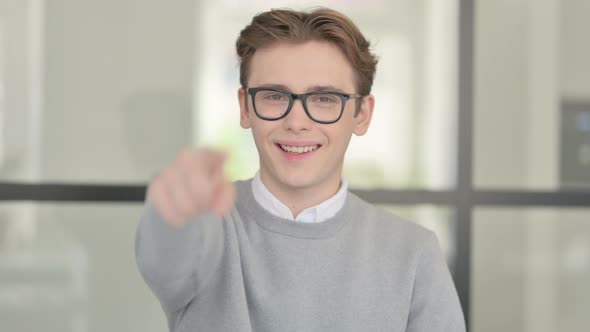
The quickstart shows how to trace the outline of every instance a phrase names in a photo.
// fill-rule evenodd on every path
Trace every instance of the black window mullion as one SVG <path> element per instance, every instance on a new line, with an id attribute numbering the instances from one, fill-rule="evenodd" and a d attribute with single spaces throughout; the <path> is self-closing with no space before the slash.
<path id="1" fill-rule="evenodd" d="M 472 183 L 473 165 L 473 92 L 474 70 L 473 64 L 474 58 L 474 34 L 475 0 L 459 0 L 458 41 L 459 62 L 458 73 L 458 114 L 457 123 L 458 127 L 457 146 L 457 163 L 456 176 L 457 180 L 456 213 L 456 259 L 454 275 L 456 285 L 465 317 L 466 323 L 469 329 L 471 249 L 471 236 L 473 201 L 473 187 Z"/>

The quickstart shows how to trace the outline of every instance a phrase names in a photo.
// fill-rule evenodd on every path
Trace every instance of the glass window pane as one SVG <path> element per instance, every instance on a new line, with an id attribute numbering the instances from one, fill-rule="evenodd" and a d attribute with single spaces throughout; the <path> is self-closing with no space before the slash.
<path id="1" fill-rule="evenodd" d="M 345 172 L 353 187 L 403 187 L 448 188 L 454 184 L 456 84 L 456 34 L 457 0 L 373 0 L 360 3 L 348 1 L 205 1 L 183 0 L 170 4 L 162 2 L 140 2 L 129 0 L 72 3 L 5 0 L 0 2 L 0 146 L 0 179 L 25 181 L 118 182 L 143 182 L 150 179 L 185 147 L 198 144 L 221 146 L 233 152 L 229 167 L 233 179 L 251 177 L 258 167 L 258 157 L 249 131 L 240 128 L 236 92 L 238 85 L 238 68 L 234 45 L 239 32 L 257 12 L 284 6 L 301 9 L 321 5 L 341 10 L 352 17 L 372 42 L 380 60 L 373 91 L 377 100 L 374 118 L 368 134 L 351 142 Z"/>
<path id="2" fill-rule="evenodd" d="M 26 181 L 72 181 L 142 182 L 150 178 L 182 148 L 191 144 L 191 101 L 195 2 L 191 0 L 177 1 L 172 6 L 167 2 L 109 1 L 37 1 L 1 0 L 0 5 L 0 179 Z"/>
<path id="3" fill-rule="evenodd" d="M 475 20 L 475 75 L 474 182 L 477 187 L 554 190 L 559 188 L 570 189 L 590 188 L 590 74 L 590 66 L 587 60 L 590 56 L 590 44 L 586 42 L 586 33 L 590 28 L 587 14 L 590 10 L 590 2 L 583 0 L 520 1 L 516 2 L 485 0 L 477 1 Z"/>
<path id="4" fill-rule="evenodd" d="M 166 331 L 167 326 L 158 301 L 154 297 L 137 271 L 134 254 L 135 231 L 142 208 L 142 204 L 46 204 L 13 202 L 0 204 L 0 320 L 3 331 L 38 331 L 61 332 L 98 331 Z"/>
<path id="5" fill-rule="evenodd" d="M 471 288 L 471 329 L 479 332 L 494 331 L 518 332 L 527 331 L 544 332 L 563 331 L 582 331 L 587 329 L 587 316 L 590 305 L 590 287 L 588 283 L 590 276 L 590 209 L 562 208 L 480 208 L 475 211 L 474 215 Z"/>
<path id="6" fill-rule="evenodd" d="M 0 179 L 29 179 L 37 172 L 39 163 L 38 157 L 39 153 L 38 147 L 39 131 L 34 131 L 30 128 L 40 113 L 39 105 L 41 92 L 39 90 L 41 84 L 40 73 L 40 64 L 38 60 L 38 50 L 33 48 L 39 43 L 40 25 L 39 10 L 31 15 L 29 1 L 3 0 L 0 4 Z"/>

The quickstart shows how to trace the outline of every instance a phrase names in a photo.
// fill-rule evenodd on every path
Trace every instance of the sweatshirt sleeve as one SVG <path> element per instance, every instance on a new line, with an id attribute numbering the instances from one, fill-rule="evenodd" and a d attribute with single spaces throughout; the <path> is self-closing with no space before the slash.
<path id="1" fill-rule="evenodd" d="M 154 205 L 147 199 L 144 210 L 137 229 L 135 243 L 135 255 L 138 268 L 142 276 L 159 301 L 166 312 L 171 313 L 183 308 L 193 299 L 218 267 L 223 253 L 223 221 L 211 215 L 206 214 L 195 217 L 182 226 L 173 226 L 166 224 Z"/>
<path id="2" fill-rule="evenodd" d="M 433 232 L 429 232 L 418 261 L 408 322 L 407 332 L 429 332 L 433 331 L 448 332 L 466 332 L 464 318 L 457 293 L 451 276 L 437 239 Z"/>

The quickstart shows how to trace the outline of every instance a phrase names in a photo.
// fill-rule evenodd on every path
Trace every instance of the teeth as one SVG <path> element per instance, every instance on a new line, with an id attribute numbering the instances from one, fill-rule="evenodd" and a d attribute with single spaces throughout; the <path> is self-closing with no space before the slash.
<path id="1" fill-rule="evenodd" d="M 318 147 L 318 145 L 312 146 L 298 147 L 283 145 L 281 143 L 280 147 L 285 151 L 293 153 L 299 153 L 297 154 L 304 153 L 316 150 Z"/>

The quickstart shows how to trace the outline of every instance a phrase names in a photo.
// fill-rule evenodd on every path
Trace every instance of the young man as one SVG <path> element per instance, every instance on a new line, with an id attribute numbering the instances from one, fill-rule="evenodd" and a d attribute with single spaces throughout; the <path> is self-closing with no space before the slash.
<path id="1" fill-rule="evenodd" d="M 350 20 L 338 12 L 322 9 L 309 13 L 286 10 L 273 10 L 257 15 L 241 33 L 236 45 L 241 64 L 239 98 L 241 127 L 251 129 L 259 153 L 260 169 L 253 179 L 231 183 L 223 176 L 224 155 L 217 151 L 201 149 L 185 151 L 149 185 L 144 214 L 138 228 L 136 243 L 137 262 L 142 275 L 161 303 L 172 331 L 449 331 L 465 331 L 463 316 L 451 277 L 433 233 L 412 223 L 404 221 L 365 202 L 347 190 L 347 183 L 342 177 L 343 160 L 351 135 L 365 135 L 371 120 L 375 99 L 370 93 L 377 60 L 369 51 L 369 44 Z"/>

